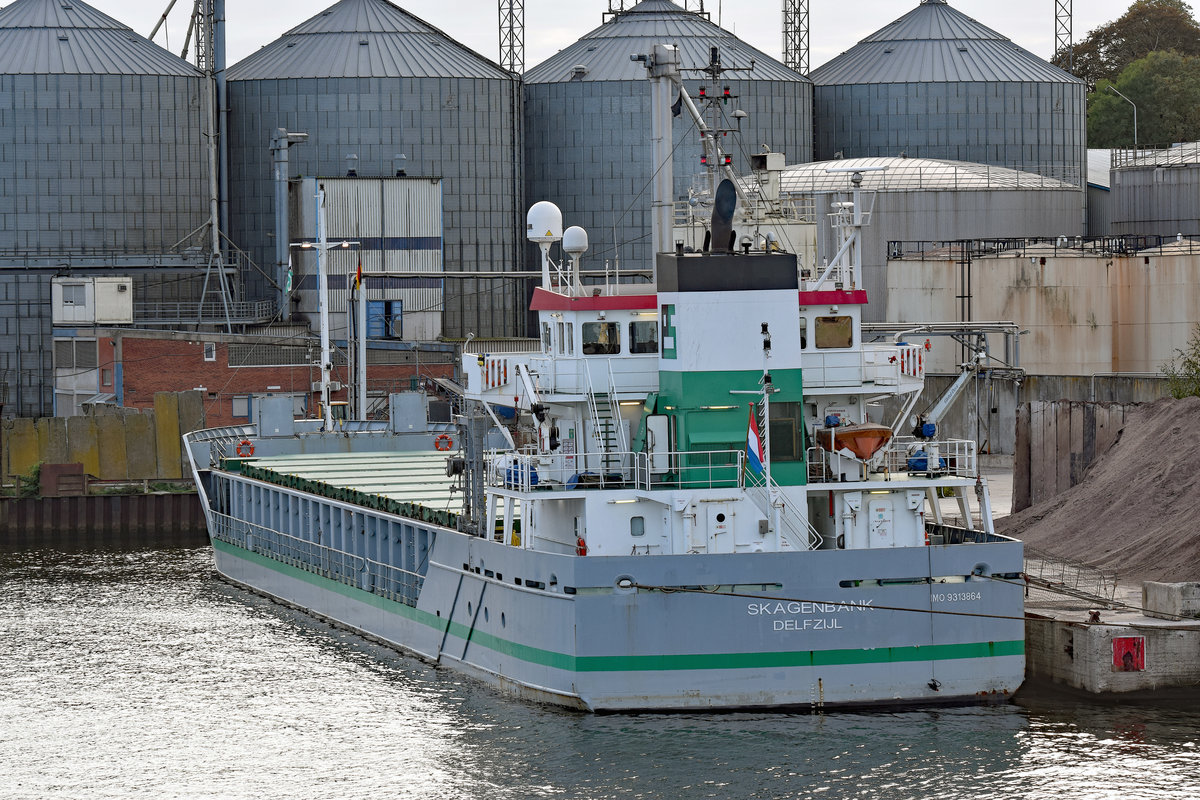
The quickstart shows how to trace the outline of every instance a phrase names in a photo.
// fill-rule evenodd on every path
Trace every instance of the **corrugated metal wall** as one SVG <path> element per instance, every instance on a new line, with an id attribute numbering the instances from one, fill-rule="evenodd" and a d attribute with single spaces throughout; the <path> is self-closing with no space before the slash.
<path id="1" fill-rule="evenodd" d="M 1116 169 L 1112 173 L 1111 208 L 1113 234 L 1173 236 L 1180 232 L 1186 236 L 1200 234 L 1200 163 L 1159 167 L 1154 166 Z"/>
<path id="2" fill-rule="evenodd" d="M 261 265 L 274 264 L 274 197 L 269 140 L 276 127 L 309 134 L 308 142 L 290 148 L 291 175 L 344 175 L 347 154 L 355 154 L 359 177 L 394 176 L 396 154 L 406 154 L 405 169 L 410 176 L 436 176 L 443 180 L 444 263 L 447 271 L 520 269 L 519 223 L 521 219 L 517 162 L 511 131 L 516 124 L 514 80 L 447 78 L 373 78 L 230 80 L 231 227 L 233 238 Z M 447 285 L 444 320 L 446 335 L 462 337 L 469 329 L 480 335 L 512 336 L 517 332 L 515 308 L 524 304 L 515 281 L 456 281 Z M 264 279 L 252 280 L 251 293 L 268 294 Z"/>
<path id="3" fill-rule="evenodd" d="M 966 161 L 1021 169 L 1081 185 L 1086 171 L 1085 91 L 1083 84 L 1011 82 L 949 82 L 941 83 L 890 83 L 816 86 L 816 160 L 879 156 L 908 156 Z"/>
<path id="4" fill-rule="evenodd" d="M 206 155 L 200 131 L 200 77 L 145 75 L 21 75 L 0 75 L 0 252 L 53 253 L 68 251 L 159 252 L 169 248 L 203 222 L 207 216 Z"/>
<path id="5" fill-rule="evenodd" d="M 655 170 L 651 158 L 648 81 L 568 81 L 525 85 L 526 195 L 529 203 L 545 200 L 555 203 L 563 212 L 565 225 L 579 225 L 588 231 L 591 250 L 584 256 L 585 268 L 603 269 L 605 260 L 619 257 L 622 267 L 647 268 L 651 259 L 650 180 Z M 740 137 L 728 136 L 721 145 L 734 156 L 735 169 L 741 174 L 749 172 L 747 154 L 761 152 L 762 143 L 786 155 L 788 163 L 808 162 L 812 157 L 812 85 L 804 81 L 729 80 L 739 108 L 747 112 Z M 687 115 L 675 119 L 675 194 L 685 199 L 700 166 L 701 142 Z"/>

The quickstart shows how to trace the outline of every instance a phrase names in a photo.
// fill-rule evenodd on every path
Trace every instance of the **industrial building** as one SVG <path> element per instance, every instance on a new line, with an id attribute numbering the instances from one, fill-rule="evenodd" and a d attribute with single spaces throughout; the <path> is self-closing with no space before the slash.
<path id="1" fill-rule="evenodd" d="M 287 176 L 427 177 L 442 182 L 441 207 L 421 210 L 442 218 L 443 240 L 375 240 L 378 248 L 433 248 L 442 252 L 446 271 L 511 271 L 519 268 L 523 246 L 518 133 L 519 78 L 386 0 L 342 0 L 229 68 L 230 235 L 261 268 L 251 276 L 249 291 L 257 297 L 279 297 L 286 269 L 286 249 L 274 239 L 276 205 L 270 142 L 278 129 L 307 135 L 307 140 L 290 146 Z M 524 304 L 523 284 L 507 279 L 459 279 L 446 282 L 444 335 L 512 336 L 518 333 L 513 309 Z M 366 246 L 363 258 L 382 263 L 383 254 Z"/>
<path id="2" fill-rule="evenodd" d="M 677 44 L 689 94 L 712 112 L 710 127 L 736 131 L 722 138 L 723 148 L 732 155 L 732 168 L 741 175 L 750 172 L 749 155 L 760 152 L 764 143 L 796 163 L 812 159 L 812 86 L 808 79 L 714 24 L 703 12 L 690 12 L 667 0 L 644 0 L 631 8 L 612 12 L 603 24 L 525 73 L 526 195 L 530 202 L 547 200 L 561 207 L 565 223 L 587 229 L 591 246 L 586 258 L 588 268 L 603 269 L 605 264 L 636 269 L 648 269 L 651 256 L 649 182 L 656 169 L 651 162 L 649 94 L 645 64 L 631 60 L 632 55 L 649 53 L 654 44 Z M 702 171 L 700 138 L 686 113 L 674 121 L 675 198 L 686 199 L 694 177 Z M 720 72 L 709 74 L 699 71 L 711 64 L 713 48 L 718 52 Z"/>
<path id="3" fill-rule="evenodd" d="M 1086 168 L 1085 83 L 1015 44 L 1011 40 L 949 6 L 945 0 L 923 0 L 918 7 L 810 73 L 815 86 L 816 152 L 817 159 L 906 156 L 991 164 L 1042 174 L 1082 187 Z"/>

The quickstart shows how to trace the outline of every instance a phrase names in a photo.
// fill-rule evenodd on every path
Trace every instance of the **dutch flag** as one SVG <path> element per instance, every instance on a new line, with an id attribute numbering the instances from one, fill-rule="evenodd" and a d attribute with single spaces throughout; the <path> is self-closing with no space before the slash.
<path id="1" fill-rule="evenodd" d="M 762 475 L 764 471 L 763 460 L 763 451 L 757 423 L 754 404 L 750 404 L 750 408 L 747 439 L 746 462 L 747 468 L 758 475 Z"/>

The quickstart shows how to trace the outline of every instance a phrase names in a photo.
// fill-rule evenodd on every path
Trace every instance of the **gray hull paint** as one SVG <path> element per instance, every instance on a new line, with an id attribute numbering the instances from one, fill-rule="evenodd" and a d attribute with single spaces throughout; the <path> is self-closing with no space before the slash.
<path id="1" fill-rule="evenodd" d="M 1022 587 L 982 577 L 955 583 L 877 583 L 987 573 L 1016 573 L 1022 570 L 1021 545 L 1011 542 L 878 550 L 718 555 L 573 557 L 523 550 L 426 525 L 436 537 L 417 608 L 223 542 L 214 542 L 217 570 L 229 579 L 412 653 L 482 679 L 518 697 L 596 711 L 615 711 L 863 706 L 1007 698 L 1021 683 L 1024 672 Z M 623 589 L 617 583 L 626 577 L 645 587 L 723 587 L 724 593 Z M 733 585 L 742 596 L 727 595 Z"/>

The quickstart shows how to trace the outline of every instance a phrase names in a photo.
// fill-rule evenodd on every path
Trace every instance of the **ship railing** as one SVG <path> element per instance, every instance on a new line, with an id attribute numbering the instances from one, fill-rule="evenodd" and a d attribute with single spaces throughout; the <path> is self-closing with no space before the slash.
<path id="1" fill-rule="evenodd" d="M 520 451 L 491 451 L 486 454 L 485 480 L 488 486 L 521 492 L 605 488 L 623 488 L 645 490 L 672 488 L 730 488 L 740 486 L 744 451 L 724 450 L 650 453 L 628 451 L 608 454 L 610 464 L 620 464 L 622 468 L 609 470 L 603 467 L 603 453 L 588 453 L 564 455 L 535 453 L 530 447 Z"/>
<path id="2" fill-rule="evenodd" d="M 414 606 L 423 586 L 424 576 L 401 568 L 243 520 L 213 510 L 209 513 L 212 538 L 291 566 L 393 600 Z"/>
<path id="3" fill-rule="evenodd" d="M 922 440 L 908 435 L 891 438 L 886 448 L 883 463 L 885 470 L 890 473 L 903 473 L 974 478 L 979 475 L 976 443 L 971 440 L 950 439 L 940 440 Z"/>

